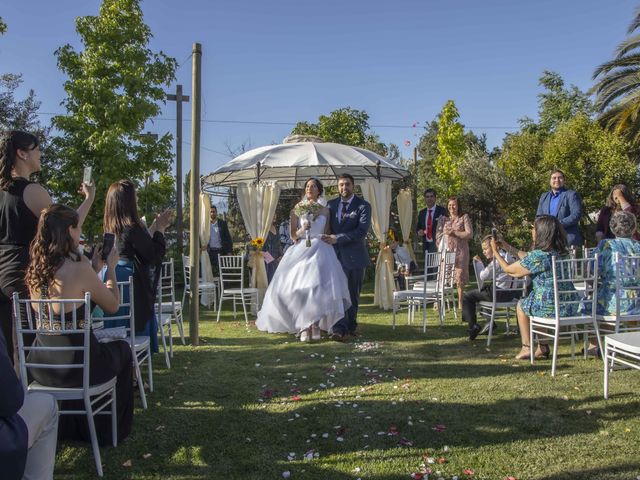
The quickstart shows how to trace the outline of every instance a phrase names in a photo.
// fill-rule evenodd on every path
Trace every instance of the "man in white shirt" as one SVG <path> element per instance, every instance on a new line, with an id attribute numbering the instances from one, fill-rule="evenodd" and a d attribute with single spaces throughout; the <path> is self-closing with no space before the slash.
<path id="1" fill-rule="evenodd" d="M 469 339 L 474 340 L 479 334 L 488 332 L 488 328 L 484 329 L 477 324 L 476 313 L 477 304 L 482 301 L 492 301 L 493 297 L 493 285 L 492 283 L 494 267 L 496 270 L 496 285 L 498 289 L 496 293 L 496 300 L 499 302 L 506 302 L 519 297 L 520 293 L 513 291 L 501 291 L 501 289 L 508 289 L 512 287 L 513 278 L 506 274 L 494 258 L 490 243 L 492 237 L 489 235 L 482 239 L 482 250 L 483 254 L 489 261 L 488 265 L 484 267 L 480 273 L 478 281 L 487 282 L 482 288 L 466 292 L 463 297 L 462 318 L 469 324 Z M 505 251 L 501 250 L 500 254 L 508 263 L 512 263 L 515 259 Z M 473 261 L 482 263 L 479 257 L 475 256 Z"/>
<path id="2" fill-rule="evenodd" d="M 215 206 L 211 206 L 210 213 L 210 239 L 207 248 L 209 254 L 213 275 L 218 277 L 218 255 L 230 255 L 233 251 L 233 245 L 227 224 L 224 220 L 218 218 L 217 213 L 217 209 Z"/>

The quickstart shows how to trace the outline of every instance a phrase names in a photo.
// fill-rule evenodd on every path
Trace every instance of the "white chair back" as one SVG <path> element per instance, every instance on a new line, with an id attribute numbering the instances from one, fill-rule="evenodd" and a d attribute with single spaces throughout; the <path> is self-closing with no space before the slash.
<path id="1" fill-rule="evenodd" d="M 120 281 L 116 283 L 119 291 L 120 301 L 117 314 L 107 314 L 102 317 L 96 317 L 94 321 L 102 321 L 105 329 L 114 327 L 110 323 L 120 326 L 123 322 L 126 333 L 126 339 L 133 348 L 134 344 L 133 339 L 135 335 L 135 314 L 133 306 L 133 278 L 130 276 L 127 281 Z"/>
<path id="2" fill-rule="evenodd" d="M 221 256 L 218 257 L 221 288 L 222 291 L 233 289 L 237 289 L 242 292 L 245 288 L 244 283 L 244 256 Z"/>
<path id="3" fill-rule="evenodd" d="M 552 263 L 554 298 L 555 317 L 559 322 L 561 318 L 560 313 L 563 306 L 575 310 L 579 309 L 585 311 L 579 316 L 591 316 L 595 318 L 597 303 L 597 289 L 598 267 L 597 256 L 578 259 L 572 258 L 561 260 L 556 256 L 552 256 Z M 579 283 L 581 287 L 580 291 L 583 295 L 577 294 L 575 283 Z"/>
<path id="4" fill-rule="evenodd" d="M 84 299 L 66 299 L 62 300 L 40 299 L 20 299 L 18 293 L 13 293 L 13 305 L 15 321 L 21 379 L 24 385 L 28 385 L 27 369 L 31 368 L 46 369 L 82 369 L 82 388 L 88 389 L 90 385 L 89 380 L 90 336 L 91 332 L 90 299 L 90 293 L 86 292 Z M 54 352 L 58 353 L 83 351 L 83 363 L 47 363 L 28 360 L 28 354 L 32 351 Z M 26 345 L 24 341 L 24 336 L 49 335 L 53 336 L 70 335 L 82 335 L 82 342 L 60 346 Z M 84 318 L 78 318 L 78 311 L 81 307 Z M 72 311 L 65 312 L 71 305 Z"/>
<path id="5" fill-rule="evenodd" d="M 617 333 L 621 331 L 631 331 L 640 330 L 640 325 L 635 324 L 631 325 L 627 322 L 637 322 L 640 318 L 640 256 L 624 256 L 615 251 L 614 255 L 615 271 L 615 301 L 616 307 L 614 331 Z"/>

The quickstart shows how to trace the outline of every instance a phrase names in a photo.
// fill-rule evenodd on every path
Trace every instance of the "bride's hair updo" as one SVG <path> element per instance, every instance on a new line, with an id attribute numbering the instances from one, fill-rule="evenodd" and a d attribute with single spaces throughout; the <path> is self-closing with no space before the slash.
<path id="1" fill-rule="evenodd" d="M 316 177 L 311 177 L 305 182 L 304 187 L 305 191 L 308 183 L 312 181 L 315 182 L 316 185 L 319 191 L 319 196 L 322 196 L 323 192 L 323 186 L 319 179 L 315 178 Z"/>

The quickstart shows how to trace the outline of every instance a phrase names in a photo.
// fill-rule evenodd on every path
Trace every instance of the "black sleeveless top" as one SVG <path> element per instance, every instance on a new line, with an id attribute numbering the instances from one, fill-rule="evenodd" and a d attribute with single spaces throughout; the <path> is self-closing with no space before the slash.
<path id="1" fill-rule="evenodd" d="M 26 205 L 23 197 L 25 188 L 32 183 L 34 183 L 22 178 L 16 178 L 11 186 L 6 190 L 0 190 L 0 248 L 4 246 L 16 246 L 29 248 L 30 243 L 36 235 L 38 219 Z"/>

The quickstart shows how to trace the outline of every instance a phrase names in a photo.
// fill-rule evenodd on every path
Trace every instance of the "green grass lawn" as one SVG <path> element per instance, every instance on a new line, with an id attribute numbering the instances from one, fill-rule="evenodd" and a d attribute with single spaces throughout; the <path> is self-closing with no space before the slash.
<path id="1" fill-rule="evenodd" d="M 133 434 L 117 448 L 102 448 L 105 478 L 236 479 L 282 479 L 285 471 L 294 479 L 409 479 L 411 474 L 427 467 L 434 472 L 427 478 L 492 479 L 635 479 L 640 473 L 640 371 L 619 370 L 612 374 L 609 401 L 603 399 L 602 361 L 570 357 L 568 344 L 561 351 L 557 376 L 550 377 L 550 360 L 537 361 L 534 366 L 512 359 L 519 349 L 519 338 L 502 334 L 502 325 L 489 350 L 484 337 L 469 343 L 465 325 L 449 315 L 445 327 L 437 327 L 432 309 L 426 335 L 418 325 L 406 326 L 406 312 L 401 312 L 396 330 L 391 329 L 391 314 L 372 307 L 373 293 L 365 290 L 359 315 L 361 337 L 345 345 L 326 340 L 312 344 L 300 344 L 292 336 L 263 334 L 229 312 L 216 324 L 214 312 L 201 310 L 200 347 L 176 345 L 172 369 L 166 369 L 162 355 L 155 355 L 154 392 L 148 395 L 149 409 L 142 411 L 137 395 Z M 96 478 L 90 446 L 62 443 L 58 448 L 56 479 Z"/>

